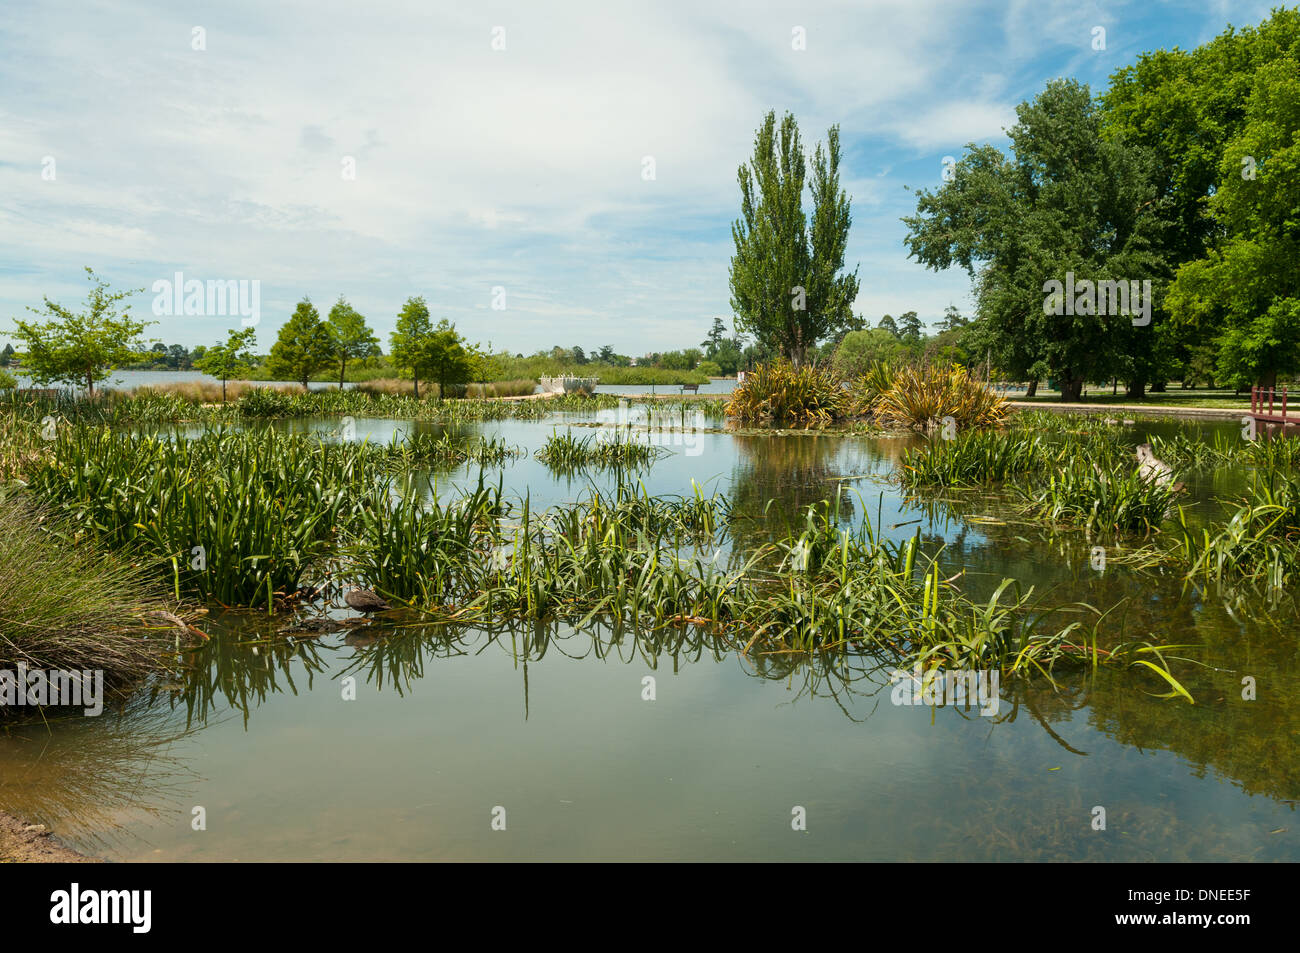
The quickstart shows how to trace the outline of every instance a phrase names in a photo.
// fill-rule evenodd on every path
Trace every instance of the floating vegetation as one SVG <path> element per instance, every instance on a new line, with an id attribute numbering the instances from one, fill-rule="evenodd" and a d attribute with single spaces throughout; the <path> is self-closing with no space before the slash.
<path id="1" fill-rule="evenodd" d="M 580 440 L 574 437 L 570 430 L 563 433 L 552 433 L 547 439 L 545 445 L 534 454 L 537 459 L 551 469 L 563 472 L 589 467 L 612 468 L 647 467 L 660 457 L 671 453 L 666 448 L 652 445 L 648 442 L 621 436 L 601 439 L 589 436 Z"/>
<path id="2" fill-rule="evenodd" d="M 1144 479 L 1137 469 L 1124 465 L 1104 470 L 1099 466 L 1080 465 L 1076 462 L 1050 473 L 1046 482 L 1034 481 L 1021 484 L 1015 488 L 1023 500 L 1026 512 L 1036 518 L 1080 525 L 1091 533 L 1106 532 L 1153 532 L 1173 513 L 1179 492 L 1169 483 L 1153 479 Z"/>

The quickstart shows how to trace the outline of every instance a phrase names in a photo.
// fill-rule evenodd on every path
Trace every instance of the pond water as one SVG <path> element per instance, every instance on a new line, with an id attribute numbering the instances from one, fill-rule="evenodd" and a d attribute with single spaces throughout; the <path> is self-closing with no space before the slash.
<path id="1" fill-rule="evenodd" d="M 840 493 L 846 521 L 870 520 L 898 539 L 916 532 L 980 592 L 1010 575 L 1057 603 L 1119 604 L 1132 637 L 1195 645 L 1201 666 L 1182 673 L 1198 704 L 1153 697 L 1154 685 L 1125 673 L 1001 682 L 998 712 L 892 704 L 888 667 L 868 654 L 846 658 L 746 657 L 700 633 L 645 633 L 532 625 L 491 629 L 426 625 L 406 616 L 319 638 L 286 639 L 262 613 L 214 611 L 200 623 L 214 639 L 186 656 L 188 671 L 175 682 L 154 681 L 116 713 L 13 727 L 0 735 L 0 808 L 46 823 L 75 847 L 115 860 L 721 860 L 1300 860 L 1295 808 L 1300 792 L 1297 619 L 1292 609 L 1255 612 L 1182 590 L 1176 579 L 1089 567 L 1089 541 L 1079 533 L 1050 533 L 988 497 L 908 499 L 886 478 L 906 440 L 848 434 L 740 434 L 708 430 L 655 434 L 671 453 L 642 476 L 650 494 L 690 494 L 693 483 L 727 494 L 761 537 L 801 506 Z M 570 414 L 539 422 L 505 421 L 457 426 L 525 448 L 529 454 L 485 474 L 538 506 L 568 501 L 614 482 L 608 475 L 556 477 L 530 456 L 552 430 L 596 421 Z M 1196 510 L 1239 487 L 1243 474 L 1222 471 L 1189 475 Z M 357 439 L 386 440 L 409 429 L 444 429 L 421 421 L 357 420 Z M 437 474 L 439 494 L 478 480 L 476 465 Z M 333 432 L 337 420 L 285 422 L 284 427 Z M 1174 425 L 1138 424 L 1134 444 Z M 1240 698 L 1244 676 L 1257 679 L 1258 700 Z M 1106 830 L 1091 827 L 1097 806 L 1106 808 Z M 206 830 L 192 829 L 197 807 L 206 811 Z M 791 827 L 802 808 L 807 830 Z"/>

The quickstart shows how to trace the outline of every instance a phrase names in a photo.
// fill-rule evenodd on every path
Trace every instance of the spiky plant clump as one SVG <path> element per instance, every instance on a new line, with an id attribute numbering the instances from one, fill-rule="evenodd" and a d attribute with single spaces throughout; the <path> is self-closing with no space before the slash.
<path id="1" fill-rule="evenodd" d="M 830 370 L 807 365 L 795 367 L 784 359 L 758 368 L 747 374 L 744 381 L 733 391 L 726 408 L 727 415 L 746 422 L 765 422 L 810 425 L 826 424 L 850 414 L 852 402 L 849 393 Z"/>
<path id="2" fill-rule="evenodd" d="M 951 418 L 958 430 L 991 427 L 1001 422 L 1010 411 L 1007 402 L 983 381 L 969 375 L 965 368 L 955 365 L 917 364 L 903 367 L 895 374 L 891 387 L 876 403 L 875 412 L 883 420 L 917 431 L 936 428 L 947 418 Z"/>

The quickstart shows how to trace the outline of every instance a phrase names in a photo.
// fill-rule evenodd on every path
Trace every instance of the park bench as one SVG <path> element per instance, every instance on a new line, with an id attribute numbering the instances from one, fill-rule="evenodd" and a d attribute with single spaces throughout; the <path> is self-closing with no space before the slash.
<path id="1" fill-rule="evenodd" d="M 681 393 L 684 393 L 688 391 L 698 394 L 699 384 L 681 384 Z"/>

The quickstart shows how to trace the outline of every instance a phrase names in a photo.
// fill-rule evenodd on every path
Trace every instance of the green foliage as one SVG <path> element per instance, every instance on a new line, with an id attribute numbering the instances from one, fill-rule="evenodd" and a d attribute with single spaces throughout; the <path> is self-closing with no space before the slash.
<path id="1" fill-rule="evenodd" d="M 759 367 L 746 374 L 745 380 L 734 389 L 726 405 L 727 415 L 748 422 L 799 423 L 804 425 L 825 424 L 848 415 L 852 406 L 849 394 L 830 370 L 807 365 L 796 367 L 785 360 Z"/>
<path id="2" fill-rule="evenodd" d="M 439 397 L 452 395 L 451 389 L 467 383 L 478 364 L 477 353 L 468 349 L 453 325 L 444 319 L 433 327 L 427 306 L 422 297 L 412 297 L 406 302 L 398 316 L 396 330 L 392 337 L 392 357 L 397 366 L 409 371 L 416 382 L 416 397 L 420 378 L 431 379 L 439 383 Z"/>
<path id="3" fill-rule="evenodd" d="M 255 340 L 255 329 L 251 327 L 242 329 L 231 329 L 224 344 L 218 343 L 207 349 L 195 360 L 195 368 L 221 380 L 222 388 L 222 403 L 226 401 L 226 384 L 229 379 L 245 377 L 251 370 L 252 355 L 250 350 Z"/>
<path id="4" fill-rule="evenodd" d="M 838 126 L 830 128 L 825 151 L 819 143 L 813 155 L 811 190 L 812 210 L 810 226 L 802 206 L 807 164 L 795 119 L 789 113 L 782 119 L 778 135 L 775 112 L 769 112 L 756 135 L 751 162 L 737 172 L 742 195 L 741 217 L 732 226 L 735 249 L 730 276 L 732 304 L 739 330 L 750 333 L 797 365 L 804 363 L 816 342 L 849 324 L 858 288 L 857 272 L 841 275 L 851 218 L 849 199 L 839 186 L 840 143 Z"/>
<path id="5" fill-rule="evenodd" d="M 881 362 L 890 362 L 900 360 L 906 348 L 894 334 L 883 328 L 848 332 L 842 340 L 834 353 L 833 364 L 835 372 L 843 379 L 851 379 L 867 373 Z"/>
<path id="6" fill-rule="evenodd" d="M 17 380 L 5 370 L 0 369 L 0 391 L 10 390 L 16 388 L 17 384 Z"/>
<path id="7" fill-rule="evenodd" d="M 351 360 L 359 360 L 379 354 L 378 339 L 366 323 L 366 319 L 349 304 L 341 295 L 329 312 L 326 324 L 331 339 L 334 357 L 339 366 L 339 386 L 341 390 L 346 378 L 347 363 Z"/>
<path id="8" fill-rule="evenodd" d="M 960 265 L 974 278 L 980 318 L 969 345 L 975 355 L 985 354 L 1014 379 L 1027 379 L 1044 363 L 1061 386 L 1064 399 L 1075 400 L 1085 382 L 1120 375 L 1138 389 L 1163 374 L 1159 313 L 1145 326 L 1134 326 L 1129 315 L 1044 314 L 1045 283 L 1074 274 L 1078 280 L 1151 280 L 1153 292 L 1169 270 L 1158 241 L 1167 225 L 1164 204 L 1156 191 L 1151 151 L 1120 138 L 1101 135 L 1101 118 L 1086 87 L 1069 80 L 1055 80 L 1032 102 L 1017 107 L 1018 122 L 1011 131 L 1012 157 L 991 146 L 972 147 L 954 168 L 952 179 L 935 192 L 921 190 L 917 195 L 917 215 L 905 218 L 909 255 L 936 271 Z"/>
<path id="9" fill-rule="evenodd" d="M 318 311 L 305 297 L 297 306 L 294 313 L 281 329 L 267 361 L 267 369 L 273 380 L 298 381 L 305 387 L 313 375 L 333 361 L 334 345 L 330 332 L 321 320 Z"/>
<path id="10" fill-rule="evenodd" d="M 114 369 L 135 361 L 143 328 L 154 322 L 137 321 L 130 317 L 130 306 L 118 305 L 137 291 L 112 291 L 108 282 L 97 278 L 90 267 L 85 269 L 92 287 L 88 294 L 84 312 L 75 312 L 45 297 L 42 309 L 29 308 L 33 313 L 46 316 L 49 320 L 33 323 L 16 319 L 14 335 L 24 343 L 26 352 L 22 359 L 23 370 L 38 384 L 61 383 L 73 385 L 84 384 L 89 394 L 94 394 L 94 384 L 108 378 Z"/>

